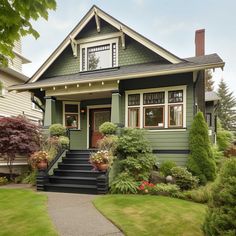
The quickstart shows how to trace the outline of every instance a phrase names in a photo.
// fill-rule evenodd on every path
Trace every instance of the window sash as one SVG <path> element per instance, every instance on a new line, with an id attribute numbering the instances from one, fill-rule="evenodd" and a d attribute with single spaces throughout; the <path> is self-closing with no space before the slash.
<path id="1" fill-rule="evenodd" d="M 68 128 L 74 128 L 78 129 L 79 119 L 78 117 L 80 116 L 77 114 L 65 113 L 64 118 L 65 116 L 65 127 Z M 75 117 L 76 118 L 75 121 L 76 121 L 74 124 L 74 121 L 71 121 L 71 125 L 68 125 L 67 122 L 67 118 L 69 118 L 70 117 Z"/>
<path id="2" fill-rule="evenodd" d="M 169 119 L 168 126 L 172 128 L 178 127 L 177 128 L 183 127 L 183 104 L 177 104 L 173 105 L 169 105 L 168 108 L 168 121 Z M 181 115 L 180 124 L 176 124 L 176 125 L 171 124 L 171 108 L 175 108 L 173 107 L 181 107 Z"/>
<path id="3" fill-rule="evenodd" d="M 143 105 L 147 105 L 160 104 L 164 104 L 165 102 L 165 92 L 152 92 L 150 93 L 144 93 L 143 96 Z"/>
<path id="4" fill-rule="evenodd" d="M 128 108 L 128 127 L 135 128 L 139 128 L 140 124 L 140 108 L 138 107 L 134 108 L 133 106 L 132 108 Z M 135 118 L 135 120 L 134 121 L 130 119 L 132 119 Z M 132 112 L 136 111 L 136 115 L 135 113 Z M 133 115 L 131 114 L 133 113 Z M 132 115 L 132 118 L 131 116 Z"/>
<path id="5" fill-rule="evenodd" d="M 175 90 L 171 91 L 168 91 L 168 103 L 182 103 L 183 101 L 183 90 Z"/>
<path id="6" fill-rule="evenodd" d="M 143 107 L 143 127 L 146 128 L 164 128 L 165 126 L 165 107 L 163 106 L 146 106 L 148 107 Z M 146 125 L 146 110 L 149 109 L 159 109 L 161 108 L 162 110 L 162 122 L 160 122 L 158 123 L 163 125 Z"/>

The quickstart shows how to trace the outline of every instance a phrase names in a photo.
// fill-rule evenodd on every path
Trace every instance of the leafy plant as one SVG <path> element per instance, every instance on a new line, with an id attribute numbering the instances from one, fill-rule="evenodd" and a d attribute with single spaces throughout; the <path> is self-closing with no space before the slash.
<path id="1" fill-rule="evenodd" d="M 118 138 L 117 136 L 113 135 L 107 135 L 109 136 L 104 136 L 103 138 L 98 141 L 98 148 L 101 150 L 106 150 L 112 153 L 112 155 L 115 155 L 116 153 Z"/>
<path id="2" fill-rule="evenodd" d="M 37 171 L 35 170 L 33 170 L 27 174 L 22 180 L 22 183 L 26 184 L 30 184 L 34 186 L 36 185 L 36 179 Z"/>
<path id="3" fill-rule="evenodd" d="M 189 137 L 189 141 L 190 153 L 187 165 L 188 169 L 196 176 L 199 178 L 201 184 L 205 184 L 208 182 L 206 181 L 211 181 L 215 179 L 216 175 L 216 167 L 210 142 L 208 132 L 208 128 L 206 123 L 202 112 L 198 112 L 193 121 L 190 132 Z"/>
<path id="4" fill-rule="evenodd" d="M 100 132 L 104 135 L 114 135 L 116 133 L 117 129 L 117 125 L 111 122 L 104 122 L 99 128 L 99 132 Z"/>
<path id="5" fill-rule="evenodd" d="M 36 168 L 38 163 L 43 162 L 41 161 L 48 162 L 49 158 L 49 156 L 47 152 L 43 151 L 38 151 L 34 153 L 33 153 L 30 158 L 30 161 L 33 168 Z"/>
<path id="6" fill-rule="evenodd" d="M 155 185 L 155 186 L 152 192 L 151 193 L 151 194 L 158 195 L 173 196 L 179 192 L 180 190 L 179 186 L 174 184 L 167 184 L 162 183 Z"/>
<path id="7" fill-rule="evenodd" d="M 208 236 L 216 235 L 226 235 L 230 236 L 236 235 L 236 216 L 235 212 L 236 206 L 236 158 L 230 158 L 225 162 L 215 183 L 212 188 L 212 198 L 208 205 L 208 209 L 203 228 L 204 233 Z"/>
<path id="8" fill-rule="evenodd" d="M 232 132 L 229 131 L 222 128 L 221 122 L 218 118 L 217 123 L 217 143 L 219 150 L 224 152 L 228 150 L 230 147 L 233 140 L 233 136 Z"/>
<path id="9" fill-rule="evenodd" d="M 39 150 L 41 141 L 41 134 L 38 126 L 32 123 L 23 116 L 16 117 L 8 117 L 0 118 L 0 154 L 2 154 L 7 162 L 10 174 L 10 178 L 12 178 L 13 163 L 17 155 L 23 155 L 28 157 L 34 152 Z"/>
<path id="10" fill-rule="evenodd" d="M 66 148 L 68 148 L 69 144 L 69 138 L 65 136 L 60 136 L 58 140 L 60 146 Z"/>
<path id="11" fill-rule="evenodd" d="M 111 164 L 112 160 L 112 157 L 110 153 L 106 150 L 102 150 L 95 152 L 90 155 L 90 163 L 95 164 L 95 165 L 98 164 Z"/>
<path id="12" fill-rule="evenodd" d="M 193 176 L 186 168 L 182 167 L 174 167 L 171 169 L 171 173 L 172 175 L 175 179 L 176 184 L 182 189 L 180 190 L 185 190 L 192 189 L 196 187 L 197 187 L 198 181 L 197 177 Z"/>
<path id="13" fill-rule="evenodd" d="M 176 163 L 172 161 L 165 161 L 161 163 L 160 170 L 164 175 L 165 176 L 171 175 L 171 169 L 174 167 L 176 167 Z"/>
<path id="14" fill-rule="evenodd" d="M 144 136 L 144 131 L 139 129 L 128 128 L 124 128 L 121 135 L 118 140 L 117 150 L 119 158 L 122 159 L 124 159 L 128 157 L 128 156 L 133 157 L 135 157 L 140 154 L 145 153 L 151 153 L 151 149 L 149 144 L 145 137 Z"/>
<path id="15" fill-rule="evenodd" d="M 6 185 L 8 183 L 8 179 L 5 177 L 0 177 L 0 187 L 2 185 Z"/>
<path id="16" fill-rule="evenodd" d="M 154 184 L 160 183 L 164 183 L 166 182 L 165 177 L 163 174 L 163 173 L 156 171 L 151 171 L 149 179 L 150 182 Z"/>
<path id="17" fill-rule="evenodd" d="M 130 177 L 128 173 L 124 172 L 120 174 L 119 174 L 112 183 L 111 186 L 110 190 L 112 194 L 113 193 L 130 194 L 136 194 L 138 191 L 138 186 L 134 179 L 135 178 Z"/>
<path id="18" fill-rule="evenodd" d="M 54 124 L 49 127 L 50 136 L 59 136 L 57 137 L 61 136 L 64 136 L 66 132 L 66 128 L 61 124 Z"/>
<path id="19" fill-rule="evenodd" d="M 146 180 L 148 180 L 151 172 L 153 169 L 154 164 L 155 166 L 156 159 L 154 155 L 152 154 L 146 153 L 144 154 L 140 154 L 135 157 L 132 157 L 130 156 L 125 159 L 120 161 L 120 165 L 122 170 L 126 172 L 131 176 L 137 181 Z"/>

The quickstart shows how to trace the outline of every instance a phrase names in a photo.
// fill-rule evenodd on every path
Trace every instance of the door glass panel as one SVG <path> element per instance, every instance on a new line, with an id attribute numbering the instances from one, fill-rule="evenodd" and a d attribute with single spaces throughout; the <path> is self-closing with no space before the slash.
<path id="1" fill-rule="evenodd" d="M 110 115 L 111 117 L 110 111 L 95 111 L 94 114 L 94 131 L 98 131 L 97 132 L 99 131 L 99 126 L 103 124 L 105 122 L 111 121 L 110 120 Z"/>

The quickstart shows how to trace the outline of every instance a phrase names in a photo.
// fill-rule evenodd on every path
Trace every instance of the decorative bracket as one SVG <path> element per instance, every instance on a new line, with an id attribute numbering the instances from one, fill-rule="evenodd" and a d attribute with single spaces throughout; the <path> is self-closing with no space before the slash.
<path id="1" fill-rule="evenodd" d="M 125 35 L 123 31 L 123 27 L 124 26 L 120 25 L 121 39 L 121 43 L 122 49 L 125 49 L 126 48 L 125 41 Z"/>
<path id="2" fill-rule="evenodd" d="M 97 13 L 97 9 L 94 9 L 94 12 L 97 29 L 97 31 L 99 34 L 101 29 L 100 24 L 100 19 Z"/>
<path id="3" fill-rule="evenodd" d="M 70 36 L 70 40 L 73 53 L 73 56 L 76 57 L 78 56 L 77 44 L 76 40 L 71 37 L 73 36 Z"/>

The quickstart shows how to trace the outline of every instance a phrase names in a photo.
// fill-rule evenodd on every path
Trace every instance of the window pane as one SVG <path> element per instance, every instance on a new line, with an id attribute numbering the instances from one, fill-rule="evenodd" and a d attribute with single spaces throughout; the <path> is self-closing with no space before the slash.
<path id="1" fill-rule="evenodd" d="M 211 113 L 206 113 L 206 119 L 208 127 L 211 127 L 212 126 L 212 122 Z"/>
<path id="2" fill-rule="evenodd" d="M 169 91 L 168 94 L 168 99 L 169 103 L 174 103 L 183 102 L 183 90 L 180 90 L 176 91 Z"/>
<path id="3" fill-rule="evenodd" d="M 108 45 L 96 46 L 98 47 L 92 47 L 88 48 L 88 70 L 94 70 L 98 69 L 107 68 L 111 67 L 110 60 L 111 55 L 110 54 L 110 44 L 106 44 Z"/>
<path id="4" fill-rule="evenodd" d="M 76 104 L 65 104 L 65 112 L 76 113 L 78 113 L 78 105 Z"/>
<path id="5" fill-rule="evenodd" d="M 78 115 L 67 114 L 66 116 L 65 114 L 65 123 L 67 128 L 78 128 Z"/>
<path id="6" fill-rule="evenodd" d="M 148 107 L 144 108 L 144 126 L 147 127 L 164 127 L 164 108 L 162 107 L 153 107 L 147 108 Z"/>
<path id="7" fill-rule="evenodd" d="M 139 127 L 139 108 L 129 108 L 128 113 L 128 127 L 134 128 Z"/>
<path id="8" fill-rule="evenodd" d="M 112 46 L 112 67 L 115 67 L 116 65 L 116 43 L 113 43 Z"/>
<path id="9" fill-rule="evenodd" d="M 153 104 L 163 104 L 164 102 L 164 92 L 157 92 L 155 93 L 145 93 L 143 99 L 143 103 L 144 105 Z"/>
<path id="10" fill-rule="evenodd" d="M 85 48 L 82 48 L 82 71 L 86 70 L 85 69 Z"/>
<path id="11" fill-rule="evenodd" d="M 169 126 L 172 126 L 181 127 L 183 122 L 183 106 L 181 105 L 177 105 L 173 106 L 169 106 Z"/>
<path id="12" fill-rule="evenodd" d="M 128 95 L 128 105 L 131 106 L 140 105 L 140 94 L 131 94 L 133 95 Z"/>

